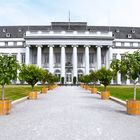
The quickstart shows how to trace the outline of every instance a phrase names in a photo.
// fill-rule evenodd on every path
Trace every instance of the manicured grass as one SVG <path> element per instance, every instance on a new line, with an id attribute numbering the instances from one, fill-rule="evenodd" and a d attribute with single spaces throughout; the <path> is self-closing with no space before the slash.
<path id="1" fill-rule="evenodd" d="M 31 86 L 27 85 L 21 85 L 23 86 L 19 85 L 7 85 L 9 86 L 5 86 L 5 98 L 9 99 L 14 100 L 27 96 L 28 94 L 31 90 Z M 42 86 L 35 86 L 35 90 L 37 91 L 41 91 Z M 0 96 L 1 94 L 1 87 L 0 89 Z M 1 99 L 1 95 L 0 97 Z"/>
<path id="2" fill-rule="evenodd" d="M 108 88 L 107 88 L 110 92 L 111 96 L 113 96 L 117 98 L 121 99 L 125 101 L 129 99 L 133 99 L 133 86 L 108 86 Z M 137 86 L 137 99 L 139 99 L 140 101 L 140 86 Z M 103 91 L 104 87 L 102 86 L 98 86 L 100 87 L 97 87 L 98 92 L 99 91 Z"/>

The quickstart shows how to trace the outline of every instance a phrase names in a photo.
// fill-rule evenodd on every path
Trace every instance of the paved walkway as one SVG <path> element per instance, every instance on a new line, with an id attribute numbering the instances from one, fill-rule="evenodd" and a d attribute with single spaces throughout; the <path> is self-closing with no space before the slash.
<path id="1" fill-rule="evenodd" d="M 89 92 L 84 90 L 79 87 L 60 87 L 52 91 L 49 91 L 47 95 L 39 95 L 39 99 L 35 101 L 25 101 L 16 105 L 14 105 L 12 110 L 11 115 L 4 116 L 0 116 L 0 140 L 140 140 L 140 116 L 130 116 L 125 113 L 125 107 L 122 106 L 112 101 L 105 101 L 101 100 L 99 95 L 94 95 Z"/>

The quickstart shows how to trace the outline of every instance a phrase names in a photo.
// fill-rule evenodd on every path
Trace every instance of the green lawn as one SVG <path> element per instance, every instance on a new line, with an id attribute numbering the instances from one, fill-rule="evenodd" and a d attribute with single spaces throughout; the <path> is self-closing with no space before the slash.
<path id="1" fill-rule="evenodd" d="M 14 100 L 27 96 L 28 94 L 31 90 L 31 86 L 25 85 L 20 86 L 22 85 L 7 85 L 9 86 L 5 86 L 5 98 L 9 99 Z M 41 87 L 43 86 L 35 86 L 35 90 L 37 91 L 41 91 Z M 1 88 L 0 90 L 0 96 L 1 94 Z"/>
<path id="2" fill-rule="evenodd" d="M 117 98 L 121 99 L 125 101 L 129 99 L 133 99 L 133 86 L 108 86 L 108 88 L 107 88 L 110 92 L 111 96 L 113 96 Z M 137 99 L 139 99 L 140 101 L 140 86 L 137 86 Z M 100 86 L 98 87 L 97 88 L 98 91 L 103 91 L 104 87 Z"/>

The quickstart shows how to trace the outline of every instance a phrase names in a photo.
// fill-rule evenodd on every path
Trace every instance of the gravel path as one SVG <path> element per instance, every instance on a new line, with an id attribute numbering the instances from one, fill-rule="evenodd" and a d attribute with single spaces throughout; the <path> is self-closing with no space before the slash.
<path id="1" fill-rule="evenodd" d="M 39 95 L 39 99 L 34 101 L 28 100 L 13 106 L 12 110 L 10 115 L 4 116 L 0 116 L 0 140 L 140 140 L 140 116 L 131 116 L 126 114 L 125 107 L 118 104 L 112 101 L 105 101 L 101 100 L 99 95 L 94 95 L 89 92 L 84 90 L 79 87 L 71 87 L 60 87 L 52 91 L 49 91 L 47 95 Z"/>

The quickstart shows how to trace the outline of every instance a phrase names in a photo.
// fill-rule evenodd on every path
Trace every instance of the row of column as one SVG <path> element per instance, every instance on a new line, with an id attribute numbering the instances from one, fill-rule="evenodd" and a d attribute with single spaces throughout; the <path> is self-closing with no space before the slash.
<path id="1" fill-rule="evenodd" d="M 66 45 L 60 45 L 61 49 L 61 77 L 65 77 L 65 49 Z M 73 76 L 76 76 L 77 78 L 77 49 L 78 45 L 72 45 L 73 49 Z M 88 45 L 83 46 L 85 47 L 85 74 L 89 74 L 89 48 L 90 46 Z M 49 71 L 53 73 L 54 72 L 53 69 L 53 49 L 54 45 L 48 45 L 49 49 Z M 37 45 L 37 64 L 40 68 L 41 67 L 42 51 L 42 45 Z M 97 69 L 98 71 L 101 67 L 101 47 L 103 46 L 97 46 Z M 30 45 L 27 45 L 26 48 L 26 64 L 29 64 L 30 62 Z M 111 61 L 112 59 L 112 47 L 109 47 L 109 65 Z"/>

